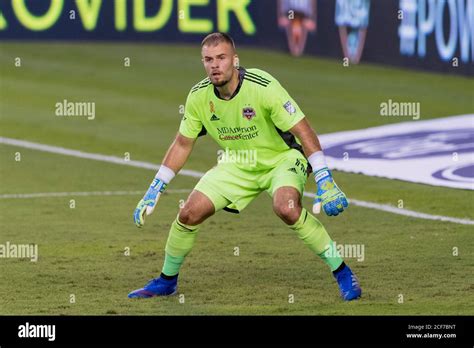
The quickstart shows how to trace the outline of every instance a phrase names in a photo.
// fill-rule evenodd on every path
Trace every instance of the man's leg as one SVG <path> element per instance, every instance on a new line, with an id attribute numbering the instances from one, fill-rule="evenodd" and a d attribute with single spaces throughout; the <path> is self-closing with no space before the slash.
<path id="1" fill-rule="evenodd" d="M 273 198 L 273 207 L 274 211 L 289 227 L 295 231 L 300 239 L 330 267 L 331 271 L 336 271 L 344 262 L 337 252 L 337 250 L 330 250 L 334 244 L 328 234 L 323 225 L 312 215 L 302 208 L 300 194 L 296 188 L 287 186 L 278 188 L 275 192 Z"/>
<path id="2" fill-rule="evenodd" d="M 212 200 L 203 193 L 197 190 L 193 190 L 171 226 L 168 237 L 165 249 L 165 260 L 160 277 L 153 279 L 143 288 L 132 291 L 128 296 L 130 298 L 147 298 L 155 296 L 168 296 L 176 293 L 177 289 L 177 281 L 179 270 L 186 256 L 192 250 L 200 224 L 217 211 L 229 204 L 229 201 L 223 197 L 218 195 L 213 195 Z"/>
<path id="3" fill-rule="evenodd" d="M 165 249 L 166 253 L 162 273 L 163 278 L 173 277 L 177 275 L 186 255 L 190 252 L 194 244 L 200 224 L 217 211 L 226 206 L 229 202 L 223 197 L 213 197 L 213 201 L 203 193 L 197 190 L 193 190 L 176 218 L 172 224 L 169 234 Z"/>
<path id="4" fill-rule="evenodd" d="M 351 300 L 360 297 L 361 293 L 360 287 L 357 279 L 348 266 L 344 263 L 327 232 L 321 222 L 303 208 L 301 204 L 301 193 L 294 187 L 288 186 L 284 186 L 276 189 L 273 195 L 273 207 L 274 211 L 291 229 L 295 231 L 300 239 L 329 266 L 338 283 L 343 300 Z"/>

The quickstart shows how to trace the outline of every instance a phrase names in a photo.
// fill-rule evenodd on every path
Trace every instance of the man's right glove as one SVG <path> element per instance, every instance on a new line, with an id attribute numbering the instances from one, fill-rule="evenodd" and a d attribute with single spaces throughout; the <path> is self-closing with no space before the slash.
<path id="1" fill-rule="evenodd" d="M 137 206 L 134 212 L 134 221 L 137 227 L 143 227 L 144 223 L 145 214 L 150 215 L 153 211 L 158 201 L 161 194 L 166 188 L 167 184 L 161 180 L 156 177 L 151 184 L 148 190 L 144 196 L 140 201 Z"/>

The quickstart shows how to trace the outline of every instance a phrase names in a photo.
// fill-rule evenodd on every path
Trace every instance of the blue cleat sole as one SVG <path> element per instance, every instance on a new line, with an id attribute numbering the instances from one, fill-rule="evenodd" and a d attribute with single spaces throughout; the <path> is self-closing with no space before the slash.
<path id="1" fill-rule="evenodd" d="M 178 294 L 178 292 L 176 289 L 175 291 L 169 294 L 157 294 L 149 292 L 143 293 L 141 294 L 129 293 L 127 297 L 131 299 L 143 299 L 155 297 L 164 297 L 173 296 Z"/>
<path id="2" fill-rule="evenodd" d="M 149 298 L 163 296 L 171 296 L 177 294 L 177 279 L 167 280 L 160 277 L 151 280 L 142 288 L 133 291 L 128 294 L 128 298 L 132 299 L 137 298 Z"/>

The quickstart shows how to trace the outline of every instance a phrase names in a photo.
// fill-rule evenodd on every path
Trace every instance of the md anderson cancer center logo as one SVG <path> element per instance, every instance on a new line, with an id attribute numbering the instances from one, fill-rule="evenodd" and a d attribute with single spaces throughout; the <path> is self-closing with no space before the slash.
<path id="1" fill-rule="evenodd" d="M 248 140 L 253 139 L 257 137 L 259 132 L 255 125 L 248 127 L 218 127 L 217 129 L 219 137 L 219 140 L 225 140 L 223 141 L 232 140 Z"/>

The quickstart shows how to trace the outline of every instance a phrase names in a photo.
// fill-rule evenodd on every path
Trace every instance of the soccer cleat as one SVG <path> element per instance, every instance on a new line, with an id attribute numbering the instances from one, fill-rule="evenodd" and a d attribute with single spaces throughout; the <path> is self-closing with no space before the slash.
<path id="1" fill-rule="evenodd" d="M 160 276 L 159 278 L 155 278 L 150 281 L 142 288 L 135 290 L 128 294 L 128 298 L 148 298 L 158 296 L 168 296 L 173 295 L 177 293 L 177 277 L 168 281 Z"/>
<path id="2" fill-rule="evenodd" d="M 350 301 L 361 297 L 362 291 L 359 282 L 357 278 L 350 268 L 346 264 L 343 269 L 333 276 L 336 278 L 340 291 L 341 297 L 346 301 Z"/>

